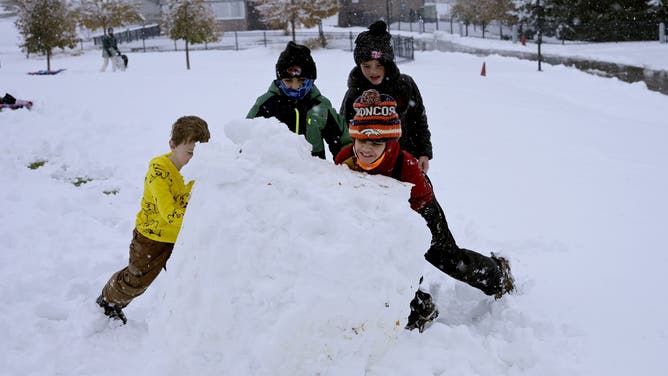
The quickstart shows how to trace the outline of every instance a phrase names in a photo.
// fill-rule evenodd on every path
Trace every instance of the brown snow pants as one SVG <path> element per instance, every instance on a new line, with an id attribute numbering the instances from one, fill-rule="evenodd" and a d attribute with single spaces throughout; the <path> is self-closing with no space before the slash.
<path id="1" fill-rule="evenodd" d="M 174 244 L 158 242 L 145 237 L 134 228 L 133 237 L 130 246 L 130 254 L 128 266 L 113 274 L 107 283 L 104 287 L 102 292 L 104 297 L 110 304 L 125 307 L 135 298 L 144 293 L 165 266 L 167 261 L 171 255 Z"/>

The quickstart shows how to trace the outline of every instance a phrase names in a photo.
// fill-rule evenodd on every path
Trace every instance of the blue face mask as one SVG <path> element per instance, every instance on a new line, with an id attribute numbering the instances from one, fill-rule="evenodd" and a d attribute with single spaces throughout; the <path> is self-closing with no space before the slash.
<path id="1" fill-rule="evenodd" d="M 283 92 L 289 97 L 293 99 L 301 99 L 309 93 L 313 86 L 313 79 L 305 79 L 301 86 L 297 89 L 292 89 L 286 86 L 282 81 L 283 80 L 278 79 L 277 81 L 278 85 Z"/>

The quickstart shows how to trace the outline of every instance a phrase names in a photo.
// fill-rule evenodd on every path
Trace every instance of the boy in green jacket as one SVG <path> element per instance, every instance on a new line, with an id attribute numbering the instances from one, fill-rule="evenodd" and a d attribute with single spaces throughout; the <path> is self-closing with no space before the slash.
<path id="1" fill-rule="evenodd" d="M 274 117 L 288 126 L 291 131 L 297 134 L 303 135 L 312 146 L 312 155 L 325 159 L 325 141 L 328 145 L 332 156 L 336 156 L 343 146 L 352 142 L 348 134 L 348 128 L 343 119 L 333 108 L 329 99 L 322 95 L 314 83 L 317 76 L 316 66 L 308 47 L 290 41 L 276 63 L 276 80 L 272 81 L 267 92 L 258 98 L 256 102 L 247 115 L 248 119 L 260 117 L 269 118 Z"/>
<path id="2" fill-rule="evenodd" d="M 180 171 L 191 159 L 197 142 L 207 142 L 210 137 L 207 122 L 196 116 L 185 116 L 178 119 L 172 126 L 172 134 L 169 143 L 171 152 L 155 157 L 150 161 L 144 184 L 144 191 L 141 203 L 141 208 L 137 214 L 135 227 L 130 245 L 130 254 L 128 266 L 114 273 L 103 288 L 96 302 L 104 310 L 104 314 L 125 324 L 127 320 L 122 310 L 135 298 L 144 293 L 165 266 L 170 256 L 179 233 L 194 181 L 185 183 Z"/>

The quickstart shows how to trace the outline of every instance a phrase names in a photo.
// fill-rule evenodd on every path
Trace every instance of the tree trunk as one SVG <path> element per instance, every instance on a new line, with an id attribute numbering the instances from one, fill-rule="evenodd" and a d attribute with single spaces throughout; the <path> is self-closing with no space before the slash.
<path id="1" fill-rule="evenodd" d="M 189 53 L 189 44 L 187 39 L 186 38 L 185 43 L 186 59 L 187 69 L 190 70 Z"/>
<path id="2" fill-rule="evenodd" d="M 189 43 L 188 36 L 190 35 L 188 31 L 189 22 L 190 22 L 188 18 L 188 7 L 189 3 L 187 2 L 186 1 L 184 10 L 185 16 L 184 15 L 185 23 L 185 29 L 186 27 L 185 33 L 186 37 L 184 38 L 185 42 L 186 58 L 187 70 L 190 70 L 189 53 Z"/>
<path id="3" fill-rule="evenodd" d="M 290 20 L 292 35 L 292 41 L 296 43 L 295 30 L 295 21 L 294 17 Z"/>
<path id="4" fill-rule="evenodd" d="M 322 20 L 320 20 L 318 26 L 320 42 L 321 42 L 321 46 L 324 48 L 326 48 L 327 44 L 327 42 L 323 31 Z"/>
<path id="5" fill-rule="evenodd" d="M 49 72 L 51 71 L 50 67 L 50 63 L 51 51 L 50 49 L 46 51 L 47 63 L 47 72 Z"/>

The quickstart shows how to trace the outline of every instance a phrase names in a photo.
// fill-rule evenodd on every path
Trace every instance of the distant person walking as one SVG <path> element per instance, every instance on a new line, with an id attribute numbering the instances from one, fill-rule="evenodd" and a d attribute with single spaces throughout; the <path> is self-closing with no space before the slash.
<path id="1" fill-rule="evenodd" d="M 109 27 L 106 34 L 102 37 L 102 52 L 103 64 L 100 71 L 105 72 L 107 68 L 110 59 L 112 59 L 116 56 L 120 55 L 117 44 L 117 40 L 113 33 L 113 28 Z M 112 71 L 116 71 L 116 65 L 112 62 Z"/>

